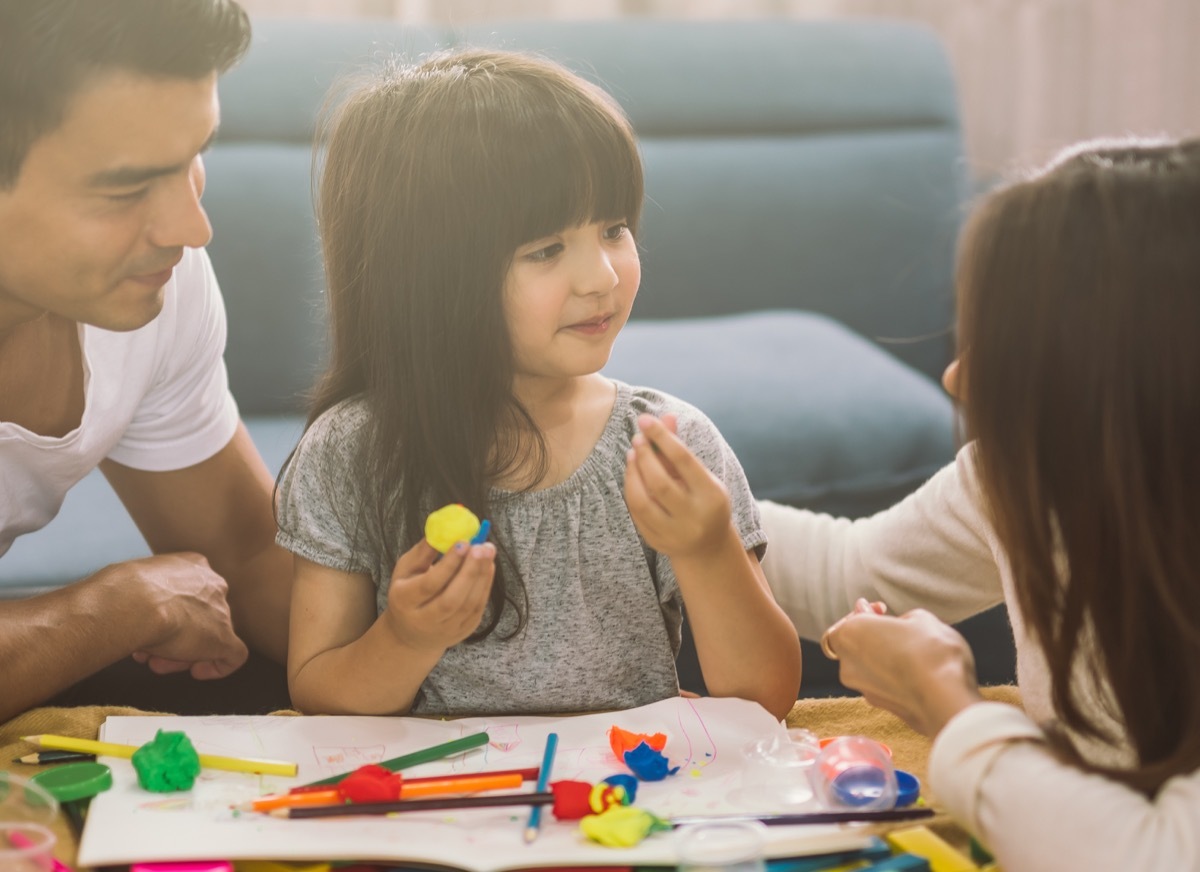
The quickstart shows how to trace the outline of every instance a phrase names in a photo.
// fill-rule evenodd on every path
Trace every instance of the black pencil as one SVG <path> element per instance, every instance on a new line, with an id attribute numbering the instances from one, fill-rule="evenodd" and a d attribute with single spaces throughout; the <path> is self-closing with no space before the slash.
<path id="1" fill-rule="evenodd" d="M 84 826 L 84 811 L 81 804 L 86 801 L 80 800 L 70 801 L 62 802 L 60 806 L 67 819 L 73 834 L 77 842 L 81 838 Z"/>
<path id="2" fill-rule="evenodd" d="M 28 764 L 42 764 L 83 761 L 94 761 L 96 755 L 73 751 L 47 750 L 28 754 L 13 761 Z"/>
<path id="3" fill-rule="evenodd" d="M 544 805 L 554 803 L 554 794 L 548 791 L 523 793 L 420 799 L 367 803 L 356 803 L 321 806 L 278 808 L 269 813 L 274 816 L 288 818 L 303 818 L 360 815 L 383 815 L 397 812 L 445 810 L 500 806 Z"/>
<path id="4" fill-rule="evenodd" d="M 782 814 L 737 814 L 729 815 L 676 817 L 669 822 L 674 826 L 729 821 L 758 821 L 766 825 L 780 825 L 825 824 L 859 822 L 863 823 L 914 820 L 933 816 L 936 812 L 928 807 L 908 808 L 876 811 L 862 810 L 845 810 Z"/>

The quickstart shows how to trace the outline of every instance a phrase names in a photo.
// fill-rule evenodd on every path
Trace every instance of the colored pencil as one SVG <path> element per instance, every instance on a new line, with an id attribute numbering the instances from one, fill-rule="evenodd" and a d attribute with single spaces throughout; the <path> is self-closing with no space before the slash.
<path id="1" fill-rule="evenodd" d="M 32 753 L 15 759 L 14 762 L 39 765 L 54 763 L 94 761 L 96 755 L 72 751 L 59 751 L 50 750 Z"/>
<path id="2" fill-rule="evenodd" d="M 440 778 L 402 780 L 399 790 L 401 800 L 460 793 L 475 793 L 520 787 L 523 780 L 519 773 L 497 775 L 482 773 L 483 774 L 456 775 Z M 344 804 L 346 800 L 336 786 L 330 788 L 264 796 L 238 806 L 239 810 L 270 811 L 277 808 Z"/>
<path id="3" fill-rule="evenodd" d="M 509 776 L 518 775 L 522 781 L 536 781 L 539 774 L 539 767 L 522 768 L 470 773 L 466 773 L 437 776 L 405 777 L 404 784 L 408 785 L 462 778 L 473 778 L 481 775 L 494 776 Z M 327 790 L 326 786 L 311 786 L 303 785 L 290 788 L 288 793 L 293 794 Z"/>
<path id="4" fill-rule="evenodd" d="M 359 803 L 338 805 L 274 809 L 270 815 L 283 818 L 304 818 L 361 815 L 383 815 L 400 812 L 467 809 L 472 808 L 523 805 L 545 805 L 554 803 L 554 794 L 548 791 L 507 794 L 404 800 L 375 803 Z"/>
<path id="5" fill-rule="evenodd" d="M 717 822 L 750 821 L 758 821 L 766 825 L 792 825 L 858 822 L 866 823 L 911 820 L 932 817 L 936 812 L 927 806 L 910 808 L 876 811 L 856 810 L 822 811 L 784 814 L 696 816 L 679 817 L 671 819 L 672 826 Z"/>
<path id="6" fill-rule="evenodd" d="M 486 744 L 489 740 L 487 732 L 480 732 L 381 762 L 377 764 L 392 771 L 397 771 L 424 763 L 446 758 L 460 752 L 467 751 Z M 352 773 L 346 772 L 303 785 L 304 788 L 334 785 Z"/>
<path id="7" fill-rule="evenodd" d="M 23 740 L 47 749 L 74 751 L 102 756 L 130 758 L 139 746 L 119 744 L 51 735 L 23 736 Z M 199 754 L 200 766 L 219 770 L 295 777 L 298 768 L 296 763 L 286 761 L 237 758 L 214 755 Z"/>
<path id="8" fill-rule="evenodd" d="M 543 757 L 535 790 L 540 793 L 547 790 L 550 775 L 553 765 L 557 747 L 558 737 L 557 733 L 551 731 L 547 736 Z M 536 840 L 540 830 L 542 805 L 534 805 L 531 809 L 529 819 L 523 835 L 525 843 L 531 843 Z"/>

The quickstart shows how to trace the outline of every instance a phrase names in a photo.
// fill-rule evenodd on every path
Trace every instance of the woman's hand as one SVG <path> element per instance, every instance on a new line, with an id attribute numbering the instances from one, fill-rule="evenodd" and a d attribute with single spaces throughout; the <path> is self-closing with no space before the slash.
<path id="1" fill-rule="evenodd" d="M 918 609 L 899 617 L 888 617 L 856 604 L 856 610 L 832 626 L 822 639 L 822 647 L 840 662 L 840 680 L 846 685 L 861 692 L 868 702 L 895 714 L 917 731 L 931 737 L 937 734 L 954 715 L 982 698 L 978 691 L 972 652 L 963 636 L 928 612 Z"/>
<path id="2" fill-rule="evenodd" d="M 654 550 L 672 557 L 700 554 L 707 548 L 725 544 L 730 534 L 731 508 L 729 495 L 723 483 L 704 466 L 675 434 L 677 423 L 675 415 L 667 414 L 660 420 L 650 415 L 639 415 L 638 426 L 641 432 L 635 436 L 628 455 L 625 482 L 625 498 L 634 522 L 642 536 Z"/>
<path id="3" fill-rule="evenodd" d="M 461 541 L 443 556 L 423 539 L 398 559 L 393 572 L 388 593 L 387 619 L 398 640 L 409 648 L 441 652 L 466 638 L 478 627 L 487 604 L 495 569 L 495 546 L 491 543 L 472 545 Z"/>

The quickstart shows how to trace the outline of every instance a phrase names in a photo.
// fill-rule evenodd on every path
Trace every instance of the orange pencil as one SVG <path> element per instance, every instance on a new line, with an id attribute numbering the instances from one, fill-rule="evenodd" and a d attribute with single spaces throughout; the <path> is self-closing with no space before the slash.
<path id="1" fill-rule="evenodd" d="M 295 794 L 278 794 L 262 796 L 251 801 L 237 806 L 238 810 L 247 811 L 267 812 L 279 808 L 343 804 L 345 801 L 338 789 L 332 788 L 318 791 L 311 791 Z"/>
<path id="2" fill-rule="evenodd" d="M 511 774 L 481 774 L 473 776 L 457 775 L 439 779 L 424 779 L 420 782 L 400 782 L 400 800 L 412 799 L 452 793 L 470 793 L 520 787 L 524 778 L 518 773 Z"/>
<path id="3" fill-rule="evenodd" d="M 421 798 L 446 794 L 471 793 L 520 787 L 524 777 L 518 772 L 506 773 L 469 775 L 454 775 L 441 778 L 425 778 L 412 782 L 400 781 L 400 800 Z M 266 812 L 282 808 L 339 805 L 347 803 L 338 788 L 262 796 L 238 806 L 239 810 Z"/>

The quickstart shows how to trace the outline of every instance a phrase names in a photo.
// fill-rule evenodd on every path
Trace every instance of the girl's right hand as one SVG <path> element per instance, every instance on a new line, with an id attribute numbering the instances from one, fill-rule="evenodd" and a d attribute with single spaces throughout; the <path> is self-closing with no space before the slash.
<path id="1" fill-rule="evenodd" d="M 492 543 L 472 545 L 461 541 L 443 556 L 423 539 L 398 559 L 393 571 L 388 592 L 387 620 L 398 640 L 411 649 L 443 651 L 467 638 L 479 625 L 488 601 L 494 575 L 496 549 Z"/>

